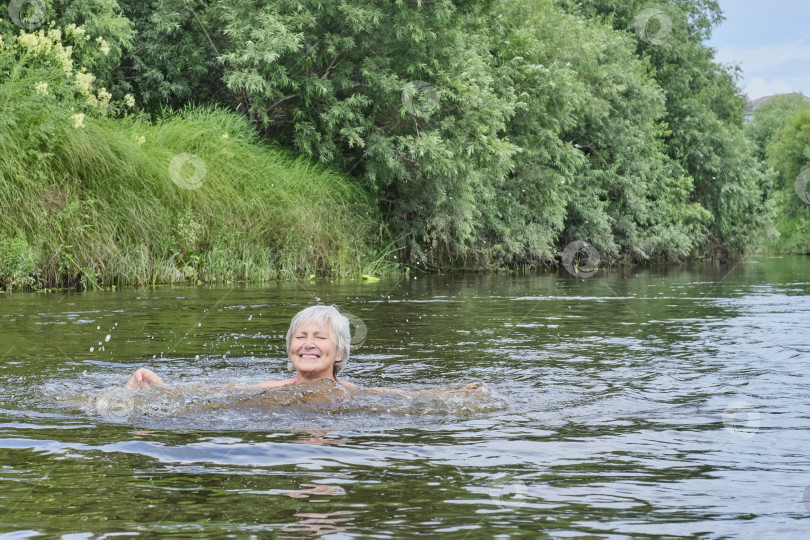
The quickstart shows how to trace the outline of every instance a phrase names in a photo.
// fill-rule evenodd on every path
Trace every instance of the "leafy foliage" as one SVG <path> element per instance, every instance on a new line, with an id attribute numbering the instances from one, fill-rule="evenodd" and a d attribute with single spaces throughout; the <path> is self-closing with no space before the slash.
<path id="1" fill-rule="evenodd" d="M 776 130 L 767 149 L 768 161 L 777 173 L 778 178 L 773 195 L 773 201 L 778 213 L 776 223 L 781 237 L 776 247 L 784 251 L 797 253 L 810 253 L 810 108 L 803 107 L 790 117 L 782 128 Z"/>
<path id="2" fill-rule="evenodd" d="M 223 68 L 218 59 L 219 54 L 226 46 L 225 37 L 216 22 L 211 20 L 212 11 L 206 8 L 217 3 L 211 1 L 195 2 L 187 0 L 119 0 L 123 14 L 132 23 L 135 35 L 111 81 L 114 94 L 121 95 L 128 93 L 138 96 L 140 106 L 149 113 L 158 114 L 164 106 L 178 111 L 188 104 L 219 104 L 229 107 L 236 106 L 236 100 L 226 89 L 222 80 Z"/>
<path id="3" fill-rule="evenodd" d="M 221 15 L 231 47 L 222 58 L 227 70 L 225 80 L 231 91 L 244 96 L 251 115 L 267 134 L 324 163 L 338 165 L 356 173 L 364 186 L 377 198 L 394 230 L 407 234 L 409 259 L 437 264 L 463 259 L 478 236 L 486 193 L 513 168 L 512 158 L 518 149 L 502 135 L 513 110 L 513 101 L 499 97 L 492 88 L 495 83 L 486 38 L 466 33 L 467 14 L 448 0 L 429 3 L 327 0 L 290 1 L 232 2 Z M 485 7 L 485 1 L 466 3 L 467 11 Z"/>
<path id="4" fill-rule="evenodd" d="M 736 71 L 713 62 L 714 52 L 702 43 L 722 17 L 718 4 L 712 0 L 670 0 L 666 2 L 649 2 L 645 0 L 584 0 L 580 3 L 585 16 L 601 16 L 611 21 L 615 28 L 635 34 L 636 17 L 646 8 L 658 9 L 672 24 L 671 34 L 662 44 L 652 44 L 638 38 L 637 53 L 654 67 L 655 79 L 664 92 L 666 99 L 666 114 L 664 118 L 669 132 L 665 138 L 667 154 L 679 163 L 693 180 L 695 187 L 689 198 L 710 211 L 713 217 L 707 235 L 701 242 L 705 250 L 722 258 L 738 256 L 750 247 L 751 239 L 768 222 L 769 216 L 759 194 L 762 185 L 766 184 L 765 172 L 753 155 L 754 149 L 742 132 L 744 100 L 736 85 Z"/>
<path id="5" fill-rule="evenodd" d="M 72 47 L 73 74 L 61 74 L 53 58 L 5 55 L 2 91 L 24 105 L 36 98 L 59 111 L 42 113 L 35 134 L 57 133 L 80 109 L 90 115 L 127 115 L 138 109 L 161 121 L 190 104 L 210 104 L 243 113 L 255 132 L 317 162 L 346 172 L 380 210 L 382 220 L 398 239 L 397 260 L 436 269 L 552 265 L 565 245 L 578 239 L 596 247 L 604 259 L 650 260 L 712 255 L 728 258 L 742 255 L 770 216 L 763 197 L 771 181 L 742 128 L 743 108 L 733 69 L 718 65 L 703 42 L 723 16 L 714 0 L 467 0 L 63 0 L 47 4 L 54 20 L 42 36 L 59 28 L 60 48 Z M 186 260 L 196 256 L 210 224 L 182 210 L 174 238 L 157 241 L 161 248 L 173 243 Z M 663 15 L 650 24 L 672 21 L 672 27 L 650 27 L 662 40 L 642 39 L 636 28 L 638 15 L 651 7 Z M 44 136 L 29 147 L 46 161 L 58 138 Z M 30 94 L 38 80 L 53 88 L 52 102 Z M 33 79 L 13 84 L 15 61 Z M 0 29 L 10 41 L 23 33 L 4 21 Z M 16 106 L 9 118 L 37 116 Z"/>
<path id="6" fill-rule="evenodd" d="M 39 282 L 37 273 L 38 267 L 38 255 L 22 235 L 11 238 L 0 237 L 0 287 L 7 290 L 33 288 L 37 286 Z"/>
<path id="7" fill-rule="evenodd" d="M 789 119 L 801 110 L 810 110 L 810 99 L 800 94 L 793 93 L 774 96 L 768 99 L 753 111 L 751 121 L 745 125 L 745 133 L 754 144 L 757 156 L 762 160 L 766 159 L 766 149 L 777 131 L 783 128 Z"/>
<path id="8" fill-rule="evenodd" d="M 516 202 L 501 212 L 496 227 L 527 231 L 523 223 L 531 223 L 529 231 L 539 233 L 538 238 L 521 246 L 524 253 L 531 253 L 527 246 L 542 246 L 534 255 L 549 257 L 558 238 L 563 245 L 575 240 L 588 240 L 604 257 L 624 255 L 640 261 L 659 256 L 677 258 L 689 255 L 709 216 L 698 204 L 686 202 L 693 185 L 680 166 L 662 151 L 664 96 L 652 78 L 648 64 L 635 56 L 635 41 L 594 20 L 588 21 L 560 11 L 552 2 L 518 1 L 503 4 L 505 15 L 500 21 L 498 51 L 500 80 L 522 98 L 518 112 L 508 128 L 509 138 L 524 150 L 517 158 L 517 173 L 504 185 L 498 201 L 509 201 L 514 192 Z"/>

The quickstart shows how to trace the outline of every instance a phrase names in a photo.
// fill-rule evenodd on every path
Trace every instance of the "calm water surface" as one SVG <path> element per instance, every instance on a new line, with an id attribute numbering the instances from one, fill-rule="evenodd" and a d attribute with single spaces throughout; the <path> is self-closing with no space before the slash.
<path id="1" fill-rule="evenodd" d="M 367 282 L 329 280 L 254 286 L 137 289 L 111 292 L 0 294 L 0 532 L 18 537 L 75 533 L 80 538 L 126 533 L 159 536 L 394 538 L 424 534 L 452 538 L 684 536 L 810 538 L 810 258 L 760 258 L 729 266 L 705 264 L 666 270 L 615 271 L 580 280 L 567 275 L 425 276 Z M 364 387 L 387 386 L 419 390 L 415 398 L 344 395 L 332 388 L 259 394 L 222 385 L 288 377 L 283 341 L 292 314 L 318 301 L 335 304 L 357 318 L 354 349 L 344 378 Z M 156 370 L 172 386 L 148 391 L 121 391 L 129 372 L 142 365 Z M 476 381 L 487 385 L 472 393 L 457 392 L 458 384 Z"/>

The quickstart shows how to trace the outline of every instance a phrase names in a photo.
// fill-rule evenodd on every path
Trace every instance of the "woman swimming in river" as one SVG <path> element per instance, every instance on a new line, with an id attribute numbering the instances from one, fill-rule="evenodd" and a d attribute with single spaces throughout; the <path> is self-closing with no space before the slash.
<path id="1" fill-rule="evenodd" d="M 278 381 L 270 380 L 257 383 L 252 386 L 265 388 L 307 383 L 329 378 L 347 388 L 357 388 L 354 384 L 344 381 L 338 381 L 336 376 L 347 363 L 350 353 L 350 324 L 348 318 L 341 314 L 335 306 L 316 305 L 304 309 L 294 316 L 286 336 L 286 345 L 291 369 L 296 369 L 296 377 Z M 166 384 L 157 374 L 146 368 L 138 368 L 124 386 L 129 389 L 145 389 Z"/>
<path id="2" fill-rule="evenodd" d="M 315 305 L 302 310 L 293 317 L 286 336 L 286 345 L 290 371 L 295 370 L 295 377 L 282 380 L 268 380 L 248 386 L 227 385 L 238 388 L 258 388 L 258 392 L 252 397 L 254 405 L 277 407 L 295 404 L 306 409 L 321 411 L 352 409 L 382 412 L 427 413 L 466 413 L 502 409 L 506 404 L 491 393 L 485 383 L 477 382 L 435 388 L 413 389 L 382 387 L 364 388 L 336 378 L 349 360 L 351 338 L 349 319 L 340 313 L 335 306 Z M 136 390 L 164 386 L 164 381 L 150 369 L 138 368 L 124 385 L 126 389 Z M 274 388 L 281 390 L 296 388 L 293 393 L 269 391 Z M 382 401 L 373 401 L 379 394 L 387 397 Z M 306 387 L 308 393 L 302 394 L 296 389 Z M 188 398 L 182 404 L 188 405 Z"/>

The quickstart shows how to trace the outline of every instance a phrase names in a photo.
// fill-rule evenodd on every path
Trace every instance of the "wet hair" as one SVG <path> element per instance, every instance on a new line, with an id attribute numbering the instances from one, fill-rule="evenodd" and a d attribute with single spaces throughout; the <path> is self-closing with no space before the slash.
<path id="1" fill-rule="evenodd" d="M 341 359 L 333 364 L 333 376 L 337 376 L 338 372 L 346 365 L 350 354 L 350 343 L 351 339 L 349 319 L 338 311 L 335 305 L 314 305 L 299 311 L 293 318 L 286 336 L 286 347 L 289 354 L 294 333 L 299 326 L 311 322 L 330 328 L 337 338 L 337 356 Z M 292 363 L 288 361 L 288 368 L 293 371 Z"/>

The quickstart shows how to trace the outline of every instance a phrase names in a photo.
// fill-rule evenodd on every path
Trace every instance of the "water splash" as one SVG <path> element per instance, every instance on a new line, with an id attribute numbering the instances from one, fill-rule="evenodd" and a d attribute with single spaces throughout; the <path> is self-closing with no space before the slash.
<path id="1" fill-rule="evenodd" d="M 378 419 L 380 415 L 427 415 L 464 417 L 506 409 L 507 403 L 482 382 L 422 389 L 366 388 L 349 388 L 327 379 L 311 383 L 271 388 L 241 387 L 216 387 L 209 385 L 169 385 L 143 390 L 132 390 L 119 387 L 107 388 L 100 391 L 84 389 L 80 394 L 71 394 L 62 386 L 46 386 L 42 394 L 61 403 L 113 422 L 128 423 L 147 421 L 151 424 L 167 419 L 183 419 L 221 424 L 243 425 L 262 419 L 283 417 L 290 422 L 309 414 L 326 415 L 365 416 Z"/>

